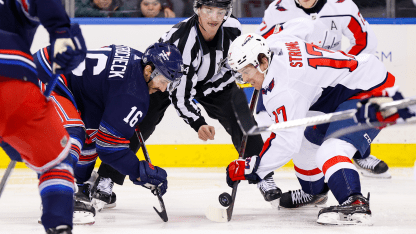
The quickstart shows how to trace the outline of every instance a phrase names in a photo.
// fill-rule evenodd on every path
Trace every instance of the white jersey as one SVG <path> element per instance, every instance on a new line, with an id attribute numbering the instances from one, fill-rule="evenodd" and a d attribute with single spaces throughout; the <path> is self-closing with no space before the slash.
<path id="1" fill-rule="evenodd" d="M 313 20 L 317 26 L 315 26 L 315 36 L 311 42 L 318 46 L 326 49 L 341 50 L 341 43 L 342 35 L 346 36 L 350 42 L 350 47 L 344 51 L 355 56 L 361 53 L 367 53 L 374 54 L 377 46 L 377 39 L 369 24 L 361 15 L 358 8 L 352 0 L 318 0 L 318 4 L 311 9 L 304 10 L 293 0 L 275 0 L 269 6 L 265 12 L 264 17 L 262 22 L 256 31 L 256 33 L 266 38 L 275 32 L 280 30 L 281 25 L 292 19 L 299 18 L 305 18 Z"/>
<path id="2" fill-rule="evenodd" d="M 351 98 L 357 98 L 370 92 L 375 92 L 394 85 L 394 76 L 388 73 L 385 67 L 373 54 L 361 54 L 357 56 L 350 55 L 340 51 L 333 51 L 324 49 L 312 44 L 307 43 L 295 36 L 283 32 L 271 35 L 267 40 L 269 46 L 274 53 L 266 76 L 262 86 L 263 102 L 268 114 L 274 118 L 276 122 L 283 122 L 307 117 L 308 111 L 317 111 L 325 113 L 332 113 L 343 102 Z M 261 155 L 261 161 L 257 173 L 262 178 L 272 171 L 284 165 L 293 155 L 299 151 L 305 127 L 298 127 L 272 133 L 270 137 L 266 142 Z"/>

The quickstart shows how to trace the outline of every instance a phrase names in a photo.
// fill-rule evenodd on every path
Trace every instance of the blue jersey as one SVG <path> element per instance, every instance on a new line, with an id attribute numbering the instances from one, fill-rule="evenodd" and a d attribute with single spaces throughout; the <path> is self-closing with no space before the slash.
<path id="1" fill-rule="evenodd" d="M 0 0 L 0 76 L 8 77 L 30 81 L 35 83 L 37 82 L 36 67 L 31 56 L 30 49 L 36 30 L 40 23 L 50 32 L 61 27 L 70 27 L 70 20 L 65 11 L 60 0 Z"/>
<path id="2" fill-rule="evenodd" d="M 98 154 L 103 161 L 107 155 L 114 159 L 121 159 L 123 165 L 121 169 L 112 163 L 111 165 L 124 174 L 135 174 L 134 165 L 138 162 L 137 158 L 129 148 L 129 139 L 133 136 L 136 127 L 143 119 L 147 113 L 149 105 L 149 92 L 148 87 L 143 76 L 142 53 L 127 46 L 120 46 L 113 45 L 95 50 L 88 51 L 86 58 L 71 74 L 61 75 L 59 82 L 55 91 L 71 100 L 81 113 L 81 117 L 90 136 L 88 143 L 95 143 Z M 49 58 L 48 47 L 38 51 L 34 56 L 35 62 L 38 68 L 39 79 L 44 83 L 48 81 L 52 74 Z M 127 168 L 124 164 L 130 164 Z"/>

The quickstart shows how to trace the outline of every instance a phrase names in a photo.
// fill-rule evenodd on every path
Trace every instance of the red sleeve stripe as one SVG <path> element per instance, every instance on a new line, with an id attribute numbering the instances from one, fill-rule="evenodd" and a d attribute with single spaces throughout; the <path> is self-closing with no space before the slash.
<path id="1" fill-rule="evenodd" d="M 307 176 L 311 176 L 319 174 L 322 172 L 319 168 L 316 168 L 312 170 L 305 170 L 298 168 L 295 164 L 294 167 L 295 171 L 303 175 Z"/>
<path id="2" fill-rule="evenodd" d="M 368 91 L 361 92 L 350 98 L 350 100 L 353 99 L 364 99 L 369 98 L 375 96 L 384 96 L 383 91 L 384 90 L 387 88 L 393 87 L 395 83 L 395 78 L 391 73 L 387 72 L 387 76 L 384 82 L 380 85 Z"/>
<path id="3" fill-rule="evenodd" d="M 25 11 L 28 12 L 29 12 L 29 7 L 26 0 L 21 0 L 22 5 Z"/>
<path id="4" fill-rule="evenodd" d="M 82 155 L 82 153 L 79 157 L 79 161 L 82 162 L 80 161 L 86 162 L 90 162 L 96 160 L 97 156 L 98 158 L 98 153 L 94 153 L 96 154 L 88 155 Z"/>
<path id="5" fill-rule="evenodd" d="M 50 63 L 49 53 L 48 52 L 47 47 L 45 47 L 43 48 L 43 52 L 45 56 L 45 58 L 46 58 L 48 63 Z"/>
<path id="6" fill-rule="evenodd" d="M 130 141 L 124 138 L 120 138 L 106 133 L 100 130 L 99 130 L 97 134 L 97 139 L 103 142 L 114 145 L 123 144 L 129 144 L 130 142 Z"/>
<path id="7" fill-rule="evenodd" d="M 339 155 L 328 160 L 324 163 L 323 168 L 322 170 L 325 175 L 327 171 L 327 170 L 338 163 L 345 162 L 351 163 L 352 165 L 352 162 L 348 157 Z"/>
<path id="8" fill-rule="evenodd" d="M 271 27 L 265 34 L 261 35 L 266 39 L 271 35 L 272 35 L 276 26 L 275 24 L 273 27 Z"/>
<path id="9" fill-rule="evenodd" d="M 353 55 L 357 55 L 363 51 L 366 47 L 368 42 L 368 38 L 367 32 L 363 32 L 363 31 L 360 24 L 359 23 L 354 17 L 351 17 L 350 24 L 349 22 L 348 28 L 353 34 L 353 35 L 355 39 L 355 44 L 348 53 Z"/>
<path id="10" fill-rule="evenodd" d="M 32 61 L 33 61 L 33 59 L 32 55 L 28 54 L 18 50 L 12 50 L 0 49 L 0 54 L 16 55 L 24 57 Z"/>
<path id="11" fill-rule="evenodd" d="M 270 136 L 266 141 L 263 146 L 262 150 L 259 156 L 260 157 L 262 157 L 264 154 L 270 147 L 273 139 L 275 139 L 276 135 L 273 131 Z"/>

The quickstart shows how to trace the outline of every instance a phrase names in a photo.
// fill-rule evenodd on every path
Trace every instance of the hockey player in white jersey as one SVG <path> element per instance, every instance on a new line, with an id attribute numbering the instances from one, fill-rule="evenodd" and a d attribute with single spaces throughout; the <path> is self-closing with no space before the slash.
<path id="1" fill-rule="evenodd" d="M 389 96 L 393 100 L 402 98 L 395 85 L 395 77 L 388 72 L 382 63 L 375 56 L 368 54 L 353 56 L 343 52 L 324 49 L 304 41 L 284 30 L 279 34 L 270 36 L 267 40 L 256 34 L 246 34 L 239 37 L 231 44 L 228 56 L 228 62 L 232 69 L 242 75 L 243 82 L 248 82 L 256 89 L 261 91 L 268 114 L 274 117 L 275 123 L 304 118 L 312 111 L 328 113 L 357 108 L 357 102 L 364 102 L 361 98 L 371 98 L 375 101 L 382 94 Z M 319 194 L 326 190 L 324 180 L 340 205 L 324 208 L 319 212 L 317 222 L 321 224 L 371 224 L 371 212 L 368 199 L 362 195 L 359 175 L 351 160 L 356 151 L 364 153 L 381 129 L 373 128 L 347 134 L 338 138 L 323 139 L 336 131 L 356 124 L 353 119 L 349 119 L 316 126 L 321 134 L 315 134 L 305 131 L 304 127 L 291 128 L 273 132 L 265 143 L 261 155 L 232 161 L 227 168 L 227 183 L 231 186 L 235 180 L 255 180 L 259 186 L 269 182 L 263 178 L 292 159 L 298 171 L 302 171 L 302 180 L 310 183 L 301 183 L 302 189 L 312 195 Z M 394 122 L 399 116 L 405 118 L 413 115 L 406 108 L 393 115 L 383 116 L 375 110 L 363 104 L 358 113 L 368 112 L 373 116 L 377 115 L 381 118 L 369 120 L 383 122 Z M 301 146 L 303 142 L 309 142 L 310 153 L 304 152 Z M 361 122 L 365 122 L 369 117 L 360 115 L 356 118 Z M 303 30 L 306 36 L 308 28 L 313 30 L 313 24 Z M 268 183 L 269 189 L 277 185 Z M 315 149 L 316 153 L 310 155 Z"/>
<path id="2" fill-rule="evenodd" d="M 255 32 L 266 38 L 275 32 L 281 30 L 282 25 L 289 20 L 297 18 L 311 19 L 315 23 L 314 38 L 307 41 L 326 49 L 341 50 L 341 40 L 343 35 L 349 39 L 350 45 L 344 52 L 354 55 L 358 55 L 362 53 L 368 53 L 373 54 L 376 52 L 377 40 L 375 35 L 368 22 L 364 19 L 355 3 L 351 0 L 276 0 L 271 3 L 265 12 L 263 20 Z M 370 154 L 370 148 L 362 155 L 357 152 L 353 157 L 354 163 L 364 176 L 379 178 L 391 178 L 387 164 L 383 161 Z M 259 125 L 267 125 L 271 121 L 269 116 L 266 113 L 262 104 L 262 100 L 260 97 L 257 109 L 257 114 L 256 119 Z M 302 193 L 302 191 L 297 191 L 302 195 L 308 196 Z"/>

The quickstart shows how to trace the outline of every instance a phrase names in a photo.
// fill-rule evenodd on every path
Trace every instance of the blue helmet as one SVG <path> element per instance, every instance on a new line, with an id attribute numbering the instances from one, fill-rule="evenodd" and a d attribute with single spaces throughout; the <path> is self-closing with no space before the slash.
<path id="1" fill-rule="evenodd" d="M 144 64 L 151 63 L 153 64 L 155 68 L 149 81 L 153 79 L 157 75 L 161 74 L 169 80 L 172 81 L 168 89 L 171 93 L 180 83 L 180 78 L 182 77 L 184 68 L 182 56 L 180 52 L 177 47 L 173 44 L 163 43 L 155 43 L 148 47 L 143 55 L 142 60 Z"/>

